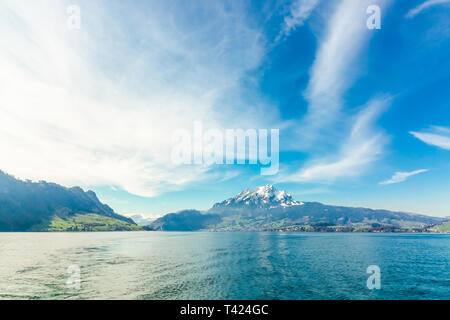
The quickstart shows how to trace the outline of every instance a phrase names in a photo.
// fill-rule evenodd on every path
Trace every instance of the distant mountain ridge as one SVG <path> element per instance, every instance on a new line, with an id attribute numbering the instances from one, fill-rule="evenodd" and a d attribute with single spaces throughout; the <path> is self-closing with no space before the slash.
<path id="1" fill-rule="evenodd" d="M 135 224 L 132 219 L 127 218 L 116 213 L 108 205 L 101 203 L 93 191 L 84 191 L 79 187 L 67 188 L 54 183 L 49 183 L 44 181 L 36 182 L 18 180 L 12 176 L 0 171 L 0 231 L 51 231 L 55 229 L 62 231 L 69 227 L 71 231 L 94 231 L 98 229 L 105 231 L 109 230 L 134 229 Z M 57 217 L 57 224 L 53 223 Z"/>
<path id="2" fill-rule="evenodd" d="M 243 230 L 260 231 L 264 230 L 327 231 L 383 231 L 402 230 L 417 231 L 429 226 L 443 222 L 445 219 L 418 214 L 369 209 L 327 205 L 316 202 L 302 202 L 295 200 L 288 192 L 278 190 L 272 185 L 265 185 L 252 191 L 247 189 L 235 196 L 224 201 L 216 203 L 212 208 L 204 212 L 196 210 L 184 210 L 177 213 L 168 214 L 154 221 L 150 226 L 153 230 L 182 231 L 208 230 L 223 231 L 239 231 Z"/>

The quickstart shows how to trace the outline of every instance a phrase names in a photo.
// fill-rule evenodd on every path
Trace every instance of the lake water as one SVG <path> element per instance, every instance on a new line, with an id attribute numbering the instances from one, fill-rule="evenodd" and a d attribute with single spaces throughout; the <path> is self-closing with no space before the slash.
<path id="1" fill-rule="evenodd" d="M 205 233 L 120 232 L 114 233 L 0 233 L 0 299 L 450 299 L 450 235 L 401 234 L 317 233 Z M 378 265 L 381 271 L 381 289 L 368 290 L 366 282 L 369 275 L 366 271 L 369 265 Z M 77 270 L 80 270 L 80 289 L 76 288 Z M 68 279 L 75 280 L 70 287 L 66 284 Z"/>

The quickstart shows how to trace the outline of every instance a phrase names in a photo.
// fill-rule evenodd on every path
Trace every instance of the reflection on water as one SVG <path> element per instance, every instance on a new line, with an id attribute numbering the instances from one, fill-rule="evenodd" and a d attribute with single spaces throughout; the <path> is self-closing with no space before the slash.
<path id="1" fill-rule="evenodd" d="M 187 233 L 125 232 L 121 233 L 0 233 L 0 299 L 22 298 L 29 299 L 448 299 L 450 295 L 450 235 L 376 234 L 266 233 Z M 369 265 L 378 265 L 381 269 L 381 290 L 368 290 L 366 284 L 367 277 L 366 269 Z M 68 266 L 79 266 L 81 285 L 79 290 L 68 288 Z"/>

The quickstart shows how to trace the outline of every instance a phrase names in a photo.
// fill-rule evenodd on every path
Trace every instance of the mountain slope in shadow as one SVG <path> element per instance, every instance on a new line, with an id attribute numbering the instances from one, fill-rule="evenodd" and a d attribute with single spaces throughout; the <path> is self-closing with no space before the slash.
<path id="1" fill-rule="evenodd" d="M 18 180 L 0 170 L 0 231 L 101 231 L 124 230 L 135 230 L 140 229 L 132 220 L 116 213 L 106 204 L 101 203 L 93 191 L 84 191 L 79 187 L 67 188 L 54 183 L 49 183 L 44 181 L 36 182 Z"/>

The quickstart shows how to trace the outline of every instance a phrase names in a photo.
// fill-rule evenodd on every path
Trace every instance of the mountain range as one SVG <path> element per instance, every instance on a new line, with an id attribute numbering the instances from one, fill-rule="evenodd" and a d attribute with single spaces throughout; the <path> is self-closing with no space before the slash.
<path id="1" fill-rule="evenodd" d="M 118 214 L 106 204 L 101 203 L 93 191 L 84 191 L 79 187 L 67 188 L 54 183 L 25 181 L 20 180 L 0 171 L 0 231 L 8 231 L 12 232 L 21 231 L 105 231 L 128 230 L 140 230 L 133 220 Z"/>
<path id="2" fill-rule="evenodd" d="M 224 201 L 214 204 L 212 208 L 206 211 L 190 210 L 184 210 L 177 213 L 170 213 L 156 220 L 148 227 L 153 230 L 178 231 L 212 230 L 217 231 L 344 231 L 350 232 L 357 231 L 379 232 L 398 231 L 413 231 L 422 232 L 433 226 L 443 222 L 447 219 L 412 213 L 328 205 L 316 202 L 303 202 L 295 200 L 288 192 L 278 190 L 272 185 L 265 185 L 252 191 L 247 189 L 235 196 Z"/>
<path id="3" fill-rule="evenodd" d="M 43 181 L 36 182 L 20 180 L 0 171 L 0 232 L 33 231 L 125 231 L 148 230 L 175 231 L 197 231 L 202 230 L 217 231 L 343 231 L 394 232 L 398 231 L 419 232 L 450 232 L 450 223 L 444 223 L 447 219 L 411 213 L 327 205 L 316 202 L 303 202 L 295 200 L 288 192 L 278 190 L 272 185 L 261 186 L 253 190 L 244 190 L 236 196 L 215 204 L 209 210 L 201 211 L 193 209 L 167 214 L 155 220 L 150 220 L 140 215 L 131 216 L 136 220 L 118 214 L 110 207 L 99 200 L 93 191 L 85 191 L 79 187 L 68 188 L 57 184 Z"/>

